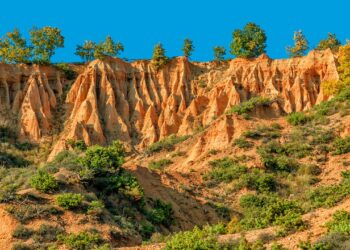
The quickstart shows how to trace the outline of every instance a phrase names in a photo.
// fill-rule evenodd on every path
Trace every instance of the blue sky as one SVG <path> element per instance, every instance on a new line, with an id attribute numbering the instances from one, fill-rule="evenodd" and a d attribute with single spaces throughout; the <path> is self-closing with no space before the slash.
<path id="1" fill-rule="evenodd" d="M 350 37 L 349 1 L 320 1 L 295 0 L 291 1 L 233 0 L 217 0 L 213 1 L 199 0 L 178 0 L 174 1 L 156 0 L 143 1 L 139 0 L 102 0 L 96 1 L 68 0 L 53 1 L 45 0 L 18 0 L 1 2 L 0 27 L 0 36 L 16 27 L 25 35 L 34 26 L 40 27 L 47 25 L 60 27 L 65 38 L 65 48 L 57 50 L 52 61 L 80 61 L 74 54 L 76 45 L 86 40 L 93 40 L 97 42 L 103 39 L 109 34 L 116 40 L 121 41 L 125 47 L 125 51 L 120 57 L 133 58 L 151 58 L 153 47 L 159 41 L 163 44 L 168 56 L 182 55 L 181 48 L 184 38 L 188 37 L 194 41 L 195 50 L 191 60 L 202 61 L 212 60 L 212 47 L 218 45 L 224 46 L 229 50 L 229 44 L 232 38 L 232 31 L 237 28 L 241 28 L 248 22 L 254 22 L 258 24 L 267 32 L 267 52 L 271 58 L 282 58 L 286 57 L 285 47 L 292 44 L 293 31 L 302 29 L 310 43 L 311 48 L 315 46 L 319 40 L 327 36 L 327 32 L 334 32 L 343 43 Z"/>

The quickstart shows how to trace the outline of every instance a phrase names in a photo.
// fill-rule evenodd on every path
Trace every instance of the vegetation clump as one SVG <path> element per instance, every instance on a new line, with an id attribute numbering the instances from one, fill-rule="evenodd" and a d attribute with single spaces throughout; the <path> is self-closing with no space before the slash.
<path id="1" fill-rule="evenodd" d="M 309 47 L 308 42 L 305 36 L 301 30 L 294 32 L 294 36 L 293 38 L 294 42 L 294 46 L 288 46 L 286 49 L 289 55 L 289 57 L 299 57 L 304 56 Z"/>
<path id="2" fill-rule="evenodd" d="M 45 171 L 41 170 L 39 170 L 37 174 L 31 178 L 30 182 L 32 187 L 40 191 L 45 193 L 49 193 L 52 192 L 58 188 L 58 184 L 56 180 L 52 175 Z"/>
<path id="3" fill-rule="evenodd" d="M 152 59 L 152 64 L 156 71 L 157 71 L 161 68 L 168 62 L 168 58 L 165 54 L 165 50 L 160 42 L 154 48 Z"/>
<path id="4" fill-rule="evenodd" d="M 181 136 L 179 137 L 175 135 L 171 135 L 171 136 L 159 141 L 152 144 L 145 150 L 145 153 L 148 155 L 164 150 L 168 150 L 169 151 L 174 149 L 174 145 L 183 141 L 187 140 L 190 137 L 188 136 Z"/>
<path id="5" fill-rule="evenodd" d="M 214 48 L 213 46 L 214 60 L 215 61 L 219 61 L 219 62 L 224 60 L 224 56 L 226 55 L 226 51 L 225 47 L 221 46 L 215 46 Z"/>
<path id="6" fill-rule="evenodd" d="M 149 164 L 149 168 L 155 170 L 161 170 L 165 167 L 173 163 L 171 160 L 167 159 L 161 159 L 159 160 L 150 162 Z"/>
<path id="7" fill-rule="evenodd" d="M 61 194 L 56 197 L 56 201 L 59 206 L 65 209 L 70 210 L 75 209 L 81 207 L 83 201 L 83 197 L 81 194 L 71 193 L 64 193 L 66 194 Z"/>
<path id="8" fill-rule="evenodd" d="M 333 51 L 338 51 L 339 47 L 341 46 L 341 42 L 340 41 L 336 36 L 335 34 L 329 32 L 327 38 L 321 40 L 317 46 L 316 49 L 319 50 L 324 50 L 329 48 L 330 49 Z"/>
<path id="9" fill-rule="evenodd" d="M 248 58 L 252 58 L 257 57 L 265 52 L 266 48 L 266 39 L 265 31 L 260 28 L 257 24 L 253 23 L 249 23 L 241 30 L 237 29 L 232 33 L 233 39 L 230 45 L 231 50 L 231 54 L 235 55 L 237 57 Z"/>
<path id="10" fill-rule="evenodd" d="M 232 114 L 235 113 L 239 115 L 247 114 L 248 113 L 252 111 L 258 106 L 270 106 L 272 103 L 274 101 L 269 98 L 265 97 L 252 97 L 247 101 L 243 102 L 240 104 L 232 107 L 228 112 L 228 114 Z"/>

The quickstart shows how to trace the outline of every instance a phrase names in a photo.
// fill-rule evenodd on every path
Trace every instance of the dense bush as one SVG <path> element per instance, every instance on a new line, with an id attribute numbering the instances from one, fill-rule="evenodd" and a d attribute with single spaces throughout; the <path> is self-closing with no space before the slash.
<path id="1" fill-rule="evenodd" d="M 329 232 L 338 233 L 343 233 L 349 235 L 350 235 L 350 213 L 346 211 L 342 210 L 339 210 L 335 212 L 332 217 L 332 220 L 326 223 L 326 226 Z"/>
<path id="2" fill-rule="evenodd" d="M 229 182 L 235 179 L 238 179 L 242 174 L 247 172 L 247 167 L 244 166 L 239 164 L 231 158 L 226 157 L 221 159 L 220 159 L 209 162 L 212 168 L 204 177 L 206 179 L 211 181 L 212 183 Z"/>
<path id="3" fill-rule="evenodd" d="M 288 115 L 286 119 L 287 119 L 287 122 L 294 126 L 298 125 L 302 125 L 308 122 L 310 119 L 305 113 L 301 112 L 293 112 Z"/>
<path id="4" fill-rule="evenodd" d="M 247 230 L 257 228 L 262 228 L 266 227 L 270 225 L 277 225 L 281 226 L 282 230 L 286 232 L 296 230 L 300 230 L 304 228 L 304 224 L 301 218 L 302 210 L 299 205 L 292 201 L 287 200 L 279 198 L 275 196 L 269 195 L 245 195 L 240 198 L 240 205 L 244 212 L 244 216 L 237 226 L 237 230 Z"/>
<path id="5" fill-rule="evenodd" d="M 89 147 L 86 151 L 84 156 L 79 159 L 80 164 L 93 172 L 94 176 L 108 172 L 109 173 L 114 173 L 124 162 L 124 157 L 125 153 L 123 145 L 120 142 L 116 141 L 110 146 L 106 147 L 98 146 L 99 145 Z"/>
<path id="6" fill-rule="evenodd" d="M 169 151 L 174 149 L 174 145 L 183 141 L 187 140 L 190 137 L 188 136 L 183 136 L 179 137 L 175 135 L 172 135 L 151 145 L 145 150 L 145 153 L 149 155 L 162 150 L 167 150 Z"/>
<path id="7" fill-rule="evenodd" d="M 56 197 L 56 201 L 59 206 L 65 209 L 74 209 L 79 208 L 82 204 L 83 200 L 83 196 L 81 194 L 69 193 L 64 193 L 66 194 L 61 194 Z"/>
<path id="8" fill-rule="evenodd" d="M 192 249 L 201 250 L 205 250 L 209 249 L 214 250 L 224 249 L 218 242 L 217 237 L 218 233 L 209 226 L 205 226 L 202 230 L 196 226 L 190 231 L 186 231 L 180 232 L 172 236 L 166 243 L 165 250 L 194 250 Z"/>
<path id="9" fill-rule="evenodd" d="M 49 193 L 57 189 L 58 187 L 58 185 L 56 179 L 50 174 L 42 170 L 39 170 L 36 175 L 33 176 L 30 181 L 32 187 L 40 191 L 45 193 Z"/>
<path id="10" fill-rule="evenodd" d="M 274 101 L 269 98 L 265 97 L 252 97 L 247 101 L 243 102 L 240 104 L 232 107 L 228 112 L 228 114 L 231 114 L 236 113 L 239 115 L 247 114 L 248 113 L 252 111 L 258 106 L 269 106 Z"/>
<path id="11" fill-rule="evenodd" d="M 254 143 L 250 142 L 244 138 L 240 137 L 240 138 L 235 139 L 233 143 L 234 146 L 236 146 L 241 149 L 248 149 L 254 146 L 253 145 L 253 144 Z"/>
<path id="12" fill-rule="evenodd" d="M 152 210 L 147 211 L 147 218 L 153 223 L 157 225 L 161 225 L 170 226 L 174 220 L 173 215 L 173 211 L 172 207 L 170 203 L 166 203 L 158 199 L 154 202 Z"/>
<path id="13" fill-rule="evenodd" d="M 171 160 L 167 159 L 162 159 L 155 161 L 151 161 L 148 166 L 150 169 L 157 170 L 161 170 L 165 167 L 173 163 Z"/>
<path id="14" fill-rule="evenodd" d="M 293 158 L 288 157 L 288 155 L 286 155 L 286 149 L 280 144 L 276 142 L 273 141 L 259 148 L 258 147 L 258 152 L 264 165 L 268 170 L 275 171 L 280 171 L 291 172 L 297 170 L 299 166 L 298 162 Z"/>
<path id="15" fill-rule="evenodd" d="M 334 154 L 338 155 L 348 153 L 350 152 L 350 136 L 347 136 L 343 138 L 336 138 L 333 144 L 334 150 Z"/>
<path id="16" fill-rule="evenodd" d="M 340 184 L 337 185 L 321 186 L 309 192 L 308 196 L 308 200 L 311 202 L 311 206 L 316 208 L 319 207 L 331 207 L 346 197 L 350 195 L 350 180 L 346 173 L 344 174 L 343 175 L 343 179 Z"/>
<path id="17" fill-rule="evenodd" d="M 254 170 L 248 173 L 243 174 L 240 179 L 240 184 L 249 189 L 255 190 L 259 192 L 268 192 L 275 191 L 277 187 L 277 183 L 273 175 L 264 173 L 262 170 L 258 169 L 254 169 Z"/>
<path id="18" fill-rule="evenodd" d="M 61 235 L 58 236 L 59 241 L 63 242 L 68 248 L 68 249 L 75 250 L 82 250 L 93 249 L 98 246 L 102 244 L 102 240 L 100 234 L 96 232 L 94 232 L 93 232 L 86 231 L 75 234 Z"/>

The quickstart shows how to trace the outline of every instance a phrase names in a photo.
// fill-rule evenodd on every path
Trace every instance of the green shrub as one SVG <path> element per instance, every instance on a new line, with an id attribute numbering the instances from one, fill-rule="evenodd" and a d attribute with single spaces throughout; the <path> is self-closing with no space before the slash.
<path id="1" fill-rule="evenodd" d="M 235 179 L 238 179 L 242 174 L 247 172 L 247 167 L 244 166 L 239 164 L 235 161 L 234 160 L 227 157 L 224 158 L 212 161 L 209 162 L 212 168 L 204 177 L 206 179 L 210 180 L 211 182 L 216 184 L 222 182 L 229 182 Z"/>
<path id="2" fill-rule="evenodd" d="M 139 231 L 143 239 L 149 239 L 155 231 L 155 229 L 153 225 L 149 222 L 147 221 L 142 222 L 139 226 Z"/>
<path id="3" fill-rule="evenodd" d="M 183 141 L 187 140 L 190 137 L 188 136 L 183 136 L 179 137 L 175 135 L 172 135 L 151 145 L 145 150 L 145 153 L 148 155 L 164 150 L 168 150 L 169 151 L 174 149 L 174 145 Z"/>
<path id="4" fill-rule="evenodd" d="M 277 183 L 273 175 L 264 173 L 262 170 L 258 169 L 254 169 L 254 170 L 248 173 L 246 173 L 241 176 L 240 183 L 245 187 L 249 189 L 255 190 L 259 192 L 268 192 L 275 191 L 277 186 Z"/>
<path id="5" fill-rule="evenodd" d="M 100 235 L 98 234 L 100 233 L 84 231 L 76 234 L 60 235 L 59 234 L 58 239 L 64 243 L 68 248 L 68 249 L 75 250 L 82 250 L 93 249 L 98 246 L 102 244 L 102 240 Z"/>
<path id="6" fill-rule="evenodd" d="M 180 232 L 172 236 L 166 243 L 165 250 L 191 250 L 195 249 L 200 250 L 204 250 L 209 249 L 216 250 L 222 249 L 217 239 L 217 233 L 213 232 L 209 226 L 207 226 L 201 229 L 196 226 L 190 231 L 186 231 Z"/>
<path id="7" fill-rule="evenodd" d="M 348 153 L 350 152 L 350 136 L 347 136 L 343 138 L 336 138 L 333 144 L 334 150 L 334 154 L 338 155 Z"/>
<path id="8" fill-rule="evenodd" d="M 81 151 L 85 151 L 87 148 L 87 146 L 83 140 L 76 140 L 78 141 L 72 140 L 68 140 L 67 142 L 72 148 L 77 149 Z"/>
<path id="9" fill-rule="evenodd" d="M 89 147 L 86 151 L 84 156 L 79 159 L 80 164 L 90 170 L 93 171 L 94 175 L 98 174 L 102 174 L 107 172 L 110 173 L 114 173 L 124 162 L 124 157 L 125 153 L 123 145 L 119 142 L 115 141 L 112 145 L 107 147 L 103 147 L 98 145 Z"/>
<path id="10" fill-rule="evenodd" d="M 56 201 L 59 206 L 65 209 L 74 209 L 79 208 L 82 204 L 83 200 L 83 196 L 81 194 L 71 193 L 64 193 L 66 194 L 61 194 L 56 197 Z"/>
<path id="11" fill-rule="evenodd" d="M 174 218 L 173 217 L 173 211 L 172 207 L 170 203 L 166 203 L 162 201 L 157 199 L 154 203 L 152 209 L 147 212 L 147 216 L 148 220 L 155 224 L 160 225 L 162 224 L 166 226 L 170 226 L 172 223 Z"/>
<path id="12" fill-rule="evenodd" d="M 171 160 L 167 159 L 159 159 L 161 160 L 153 161 L 150 162 L 148 167 L 151 169 L 156 170 L 161 170 L 165 167 L 173 163 Z"/>
<path id="13" fill-rule="evenodd" d="M 96 218 L 98 218 L 102 215 L 104 207 L 105 207 L 103 203 L 101 201 L 95 200 L 96 201 L 91 201 L 88 207 L 87 214 Z"/>
<path id="14" fill-rule="evenodd" d="M 302 125 L 308 122 L 310 119 L 309 117 L 304 114 L 306 113 L 300 112 L 293 112 L 295 113 L 290 113 L 287 117 L 287 122 L 294 126 L 301 125 Z"/>
<path id="15" fill-rule="evenodd" d="M 30 182 L 32 187 L 40 191 L 45 193 L 49 193 L 52 192 L 58 188 L 58 185 L 56 180 L 53 176 L 46 172 L 42 170 L 39 170 L 36 175 L 31 178 Z"/>
<path id="16" fill-rule="evenodd" d="M 350 195 L 350 179 L 348 178 L 343 178 L 343 179 L 340 184 L 337 185 L 323 186 L 318 187 L 308 193 L 308 199 L 311 203 L 311 206 L 315 208 L 322 207 L 331 207 L 333 206 L 346 197 Z"/>
<path id="17" fill-rule="evenodd" d="M 326 226 L 329 232 L 338 233 L 343 233 L 349 235 L 350 235 L 350 213 L 346 211 L 342 210 L 339 210 L 335 212 L 332 217 L 332 220 L 326 223 Z"/>
<path id="18" fill-rule="evenodd" d="M 15 230 L 12 232 L 12 236 L 13 238 L 22 239 L 27 239 L 31 237 L 33 233 L 33 230 L 27 228 L 22 225 L 18 225 L 20 226 L 17 226 Z"/>
<path id="19" fill-rule="evenodd" d="M 247 101 L 243 102 L 239 105 L 233 106 L 228 112 L 228 114 L 232 114 L 235 113 L 239 115 L 247 114 L 248 113 L 252 111 L 258 106 L 270 106 L 273 102 L 274 101 L 269 98 L 263 97 L 252 97 Z"/>
<path id="20" fill-rule="evenodd" d="M 243 210 L 243 218 L 239 221 L 239 225 L 240 226 L 236 227 L 244 230 L 248 230 L 258 228 L 262 228 L 266 227 L 270 225 L 279 225 L 283 231 L 287 232 L 288 231 L 300 230 L 304 228 L 304 224 L 301 218 L 302 210 L 299 205 L 292 201 L 287 200 L 279 198 L 275 196 L 269 195 L 243 195 L 240 199 L 240 205 Z"/>
<path id="21" fill-rule="evenodd" d="M 236 146 L 241 149 L 247 149 L 252 148 L 253 145 L 254 144 L 241 137 L 236 139 L 235 139 L 233 143 L 234 146 Z"/>

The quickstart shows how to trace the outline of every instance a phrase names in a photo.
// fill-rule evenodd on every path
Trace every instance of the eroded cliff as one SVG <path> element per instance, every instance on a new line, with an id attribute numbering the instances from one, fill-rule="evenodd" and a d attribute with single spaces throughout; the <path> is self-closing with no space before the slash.
<path id="1" fill-rule="evenodd" d="M 231 107 L 254 96 L 264 96 L 271 97 L 277 100 L 271 109 L 266 110 L 259 116 L 275 116 L 285 112 L 302 111 L 327 98 L 320 89 L 320 82 L 339 79 L 336 67 L 336 56 L 329 50 L 321 52 L 312 51 L 306 57 L 300 58 L 280 60 L 273 60 L 264 55 L 254 60 L 236 59 L 227 62 L 217 63 L 191 63 L 184 56 L 173 59 L 158 72 L 154 71 L 149 61 L 139 61 L 128 63 L 118 59 L 112 59 L 105 61 L 97 60 L 91 63 L 76 80 L 67 96 L 68 116 L 64 129 L 52 152 L 51 157 L 67 147 L 66 143 L 68 139 L 82 139 L 87 144 L 105 144 L 117 139 L 141 148 L 172 134 L 185 135 L 192 134 L 197 130 L 210 124 L 218 117 Z M 216 140 L 224 138 L 229 142 L 233 134 L 234 117 L 227 117 L 214 127 L 223 136 L 211 138 Z"/>

